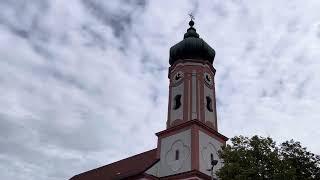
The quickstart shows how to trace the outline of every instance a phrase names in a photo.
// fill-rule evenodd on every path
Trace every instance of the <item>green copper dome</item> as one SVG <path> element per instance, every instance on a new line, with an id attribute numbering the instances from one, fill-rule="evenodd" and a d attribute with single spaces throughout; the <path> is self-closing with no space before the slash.
<path id="1" fill-rule="evenodd" d="M 188 59 L 192 59 L 202 61 L 207 61 L 211 63 L 212 64 L 214 60 L 215 54 L 215 53 L 214 49 L 209 46 L 203 39 L 199 38 L 199 34 L 197 33 L 195 28 L 193 27 L 194 23 L 192 20 L 189 23 L 190 27 L 184 35 L 184 39 L 175 45 L 170 48 L 170 51 L 169 64 L 172 65 L 178 60 Z"/>

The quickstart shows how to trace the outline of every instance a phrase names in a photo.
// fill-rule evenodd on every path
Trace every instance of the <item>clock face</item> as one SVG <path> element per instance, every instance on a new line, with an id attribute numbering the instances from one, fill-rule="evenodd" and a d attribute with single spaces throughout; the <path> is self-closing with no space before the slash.
<path id="1" fill-rule="evenodd" d="M 178 72 L 174 75 L 173 80 L 175 82 L 179 82 L 183 77 L 183 72 L 180 71 Z"/>
<path id="2" fill-rule="evenodd" d="M 209 84 L 210 85 L 211 85 L 213 81 L 212 82 L 212 77 L 209 73 L 205 73 L 204 76 L 205 82 Z"/>

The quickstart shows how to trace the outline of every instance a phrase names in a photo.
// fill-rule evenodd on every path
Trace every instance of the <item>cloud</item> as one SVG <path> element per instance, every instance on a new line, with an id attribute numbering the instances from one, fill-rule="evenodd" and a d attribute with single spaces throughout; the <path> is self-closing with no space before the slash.
<path id="1" fill-rule="evenodd" d="M 312 140 L 319 136 L 318 128 L 319 84 L 319 55 L 320 27 L 318 10 L 320 5 L 317 1 L 300 2 L 294 1 L 273 2 L 269 1 L 192 1 L 125 1 L 71 0 L 67 2 L 62 0 L 53 1 L 36 0 L 32 1 L 0 1 L 0 8 L 0 132 L 0 179 L 67 179 L 76 174 L 129 156 L 156 147 L 155 133 L 164 129 L 167 115 L 168 85 L 167 74 L 169 48 L 182 39 L 187 27 L 188 18 L 187 14 L 193 11 L 196 17 L 195 26 L 201 37 L 216 50 L 217 54 L 214 65 L 217 70 L 216 81 L 219 131 L 230 137 L 240 134 L 247 135 L 259 134 L 273 137 L 279 142 L 293 138 L 300 141 L 311 150 L 319 154 L 320 146 Z"/>

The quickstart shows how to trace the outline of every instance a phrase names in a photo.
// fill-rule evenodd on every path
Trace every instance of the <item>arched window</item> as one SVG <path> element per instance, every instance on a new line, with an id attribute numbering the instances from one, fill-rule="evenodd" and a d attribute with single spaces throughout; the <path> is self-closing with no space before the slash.
<path id="1" fill-rule="evenodd" d="M 212 99 L 208 96 L 206 96 L 206 106 L 208 111 L 213 112 L 212 103 Z"/>
<path id="2" fill-rule="evenodd" d="M 179 94 L 180 95 L 176 95 L 174 99 L 174 104 L 173 109 L 175 110 L 180 108 L 181 104 L 181 95 Z"/>
<path id="3" fill-rule="evenodd" d="M 176 150 L 175 153 L 175 160 L 179 160 L 179 150 Z"/>

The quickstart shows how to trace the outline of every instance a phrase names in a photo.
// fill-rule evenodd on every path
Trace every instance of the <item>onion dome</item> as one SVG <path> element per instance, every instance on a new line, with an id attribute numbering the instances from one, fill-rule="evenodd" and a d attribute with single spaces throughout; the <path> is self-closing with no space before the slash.
<path id="1" fill-rule="evenodd" d="M 179 60 L 190 59 L 201 61 L 207 61 L 211 63 L 212 64 L 214 60 L 215 54 L 215 53 L 214 49 L 209 46 L 203 39 L 199 38 L 199 34 L 197 33 L 195 28 L 193 27 L 194 23 L 193 19 L 189 23 L 190 27 L 184 35 L 184 39 L 175 45 L 170 48 L 170 51 L 169 64 L 172 65 L 177 61 Z"/>

